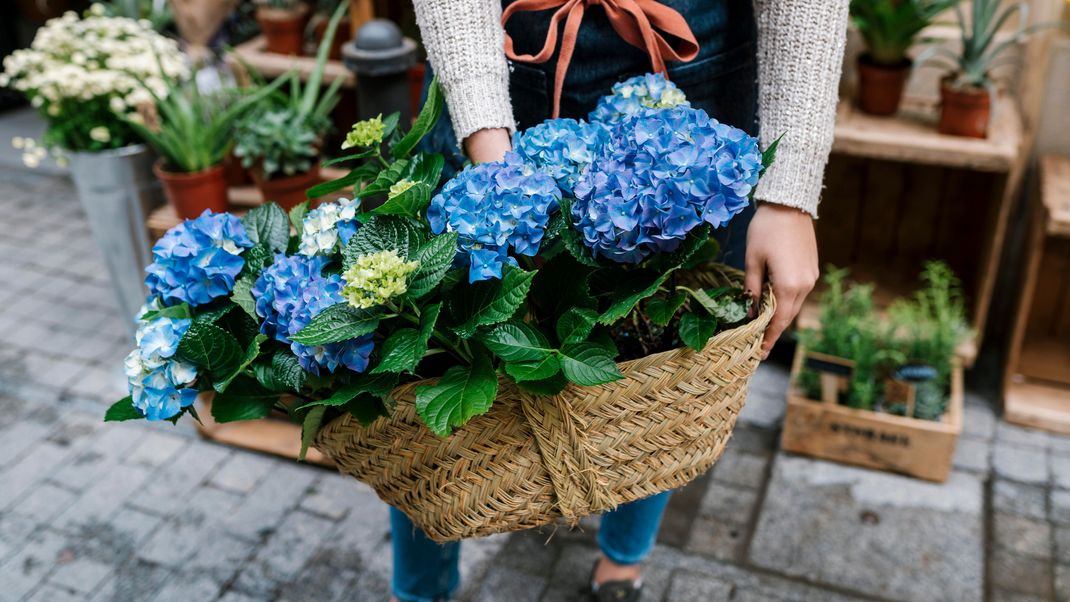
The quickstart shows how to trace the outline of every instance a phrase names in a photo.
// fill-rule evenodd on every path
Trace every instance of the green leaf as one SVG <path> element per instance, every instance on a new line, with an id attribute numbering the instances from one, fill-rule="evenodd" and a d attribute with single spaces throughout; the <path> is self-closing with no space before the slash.
<path id="1" fill-rule="evenodd" d="M 510 318 L 524 302 L 536 272 L 528 272 L 516 267 L 505 266 L 502 280 L 488 280 L 455 289 L 456 294 L 450 303 L 450 312 L 459 324 L 452 329 L 463 338 L 470 338 L 479 326 L 488 326 L 502 322 Z"/>
<path id="2" fill-rule="evenodd" d="M 380 350 L 381 361 L 370 373 L 375 374 L 390 372 L 394 373 L 407 372 L 413 373 L 428 349 L 428 343 L 441 308 L 441 304 L 437 303 L 426 307 L 420 317 L 420 329 L 404 328 L 397 330 L 388 337 L 383 343 Z"/>
<path id="3" fill-rule="evenodd" d="M 584 308 L 571 308 L 560 317 L 556 324 L 556 333 L 561 344 L 577 343 L 587 339 L 598 318 L 597 312 Z"/>
<path id="4" fill-rule="evenodd" d="M 410 131 L 394 145 L 391 152 L 395 158 L 402 158 L 409 155 L 419 142 L 432 128 L 440 117 L 443 109 L 443 96 L 436 76 L 429 86 L 426 100 Z"/>
<path id="5" fill-rule="evenodd" d="M 372 395 L 364 394 L 360 394 L 341 408 L 353 416 L 364 426 L 369 426 L 379 417 L 388 415 L 383 400 Z"/>
<path id="6" fill-rule="evenodd" d="M 560 363 L 556 355 L 545 355 L 541 360 L 518 362 L 510 362 L 505 364 L 504 368 L 507 374 L 511 376 L 516 382 L 535 381 L 549 379 L 560 372 Z"/>
<path id="7" fill-rule="evenodd" d="M 222 303 L 217 302 L 210 305 L 200 307 L 193 319 L 193 323 L 216 323 L 237 306 L 225 299 Z"/>
<path id="8" fill-rule="evenodd" d="M 276 253 L 285 251 L 290 237 L 290 226 L 287 214 L 277 205 L 272 202 L 267 202 L 250 210 L 241 220 L 252 243 L 262 243 L 271 251 Z"/>
<path id="9" fill-rule="evenodd" d="M 121 421 L 139 419 L 143 419 L 146 417 L 133 405 L 132 396 L 126 396 L 109 407 L 105 414 L 104 422 Z"/>
<path id="10" fill-rule="evenodd" d="M 472 417 L 486 413 L 494 402 L 498 387 L 498 380 L 490 361 L 485 357 L 477 356 L 471 366 L 455 366 L 446 371 L 436 385 L 416 387 L 416 412 L 435 435 L 446 437 L 453 427 L 459 427 L 469 421 Z"/>
<path id="11" fill-rule="evenodd" d="M 560 315 L 575 307 L 597 309 L 597 302 L 589 290 L 588 280 L 592 273 L 592 268 L 580 263 L 567 253 L 559 253 L 549 260 L 539 269 L 533 282 L 530 296 L 539 303 L 541 308 L 546 310 L 545 315 L 555 316 Z"/>
<path id="12" fill-rule="evenodd" d="M 354 185 L 369 178 L 376 173 L 374 168 L 369 169 L 365 166 L 361 166 L 352 170 L 345 175 L 338 178 L 317 184 L 307 189 L 305 194 L 307 199 L 315 199 Z M 355 196 L 361 197 L 361 194 L 355 192 Z"/>
<path id="13" fill-rule="evenodd" d="M 244 420 L 253 420 L 263 418 L 270 414 L 275 403 L 279 398 L 279 394 L 268 390 L 263 387 L 256 381 L 247 377 L 241 376 L 233 382 L 226 392 L 216 394 L 212 402 L 211 413 L 216 422 L 223 423 Z"/>
<path id="14" fill-rule="evenodd" d="M 346 268 L 352 265 L 360 256 L 386 250 L 394 250 L 405 259 L 412 259 L 427 239 L 424 228 L 417 222 L 401 216 L 373 216 L 369 221 L 361 226 L 343 249 L 343 263 Z"/>
<path id="15" fill-rule="evenodd" d="M 689 312 L 682 314 L 679 325 L 679 337 L 682 342 L 697 351 L 701 351 L 709 340 L 713 335 L 717 326 L 717 320 L 712 317 Z"/>
<path id="16" fill-rule="evenodd" d="M 358 376 L 350 383 L 340 388 L 328 397 L 321 400 L 312 401 L 297 407 L 294 411 L 299 411 L 319 406 L 344 406 L 361 394 L 369 394 L 378 397 L 385 397 L 397 386 L 398 378 L 397 374 L 381 374 L 377 375 L 363 374 Z"/>
<path id="17" fill-rule="evenodd" d="M 252 289 L 255 283 L 255 279 L 248 276 L 243 276 L 235 281 L 230 300 L 237 305 L 254 320 L 260 319 L 256 312 L 256 302 L 252 295 Z"/>
<path id="18" fill-rule="evenodd" d="M 304 419 L 302 424 L 301 445 L 298 458 L 299 461 L 304 461 L 308 449 L 311 445 L 319 431 L 327 408 L 323 406 L 319 406 L 309 410 Z"/>
<path id="19" fill-rule="evenodd" d="M 433 237 L 418 249 L 414 259 L 419 262 L 419 267 L 408 277 L 406 297 L 413 299 L 420 298 L 433 290 L 442 280 L 452 265 L 456 254 L 458 234 L 454 231 Z"/>
<path id="20" fill-rule="evenodd" d="M 149 321 L 163 317 L 174 319 L 192 319 L 192 313 L 189 305 L 185 303 L 162 308 L 158 310 L 149 310 L 138 318 L 143 321 Z"/>
<path id="21" fill-rule="evenodd" d="M 521 321 L 509 321 L 500 324 L 476 337 L 482 343 L 493 353 L 507 362 L 526 362 L 542 360 L 551 355 L 554 350 L 545 336 L 535 328 Z"/>
<path id="22" fill-rule="evenodd" d="M 303 222 L 309 210 L 310 201 L 305 201 L 294 206 L 289 213 L 289 220 L 295 232 L 300 236 L 303 229 Z"/>
<path id="23" fill-rule="evenodd" d="M 217 326 L 207 323 L 192 323 L 180 341 L 176 354 L 178 358 L 196 364 L 199 369 L 206 371 L 216 378 L 225 377 L 233 372 L 242 359 L 242 349 L 237 339 L 228 332 Z"/>
<path id="24" fill-rule="evenodd" d="M 652 298 L 647 300 L 646 305 L 646 316 L 655 324 L 661 326 L 665 326 L 669 324 L 677 312 L 687 299 L 687 295 L 682 292 L 677 292 L 665 298 Z"/>
<path id="25" fill-rule="evenodd" d="M 558 373 L 550 377 L 540 380 L 522 381 L 518 381 L 517 385 L 521 390 L 538 395 L 555 395 L 561 392 L 568 384 L 568 380 L 562 373 Z"/>
<path id="26" fill-rule="evenodd" d="M 619 282 L 612 296 L 613 301 L 610 305 L 599 317 L 599 323 L 609 325 L 628 315 L 635 306 L 640 301 L 655 294 L 663 283 L 668 279 L 670 272 L 663 273 L 645 268 L 628 272 L 627 279 Z"/>
<path id="27" fill-rule="evenodd" d="M 416 218 L 425 210 L 430 203 L 433 191 L 432 187 L 422 182 L 415 182 L 412 186 L 400 194 L 392 198 L 388 198 L 383 204 L 373 209 L 369 213 L 376 215 L 398 215 Z"/>
<path id="28" fill-rule="evenodd" d="M 315 316 L 306 326 L 295 335 L 289 337 L 294 341 L 307 345 L 323 345 L 350 340 L 372 332 L 378 327 L 379 319 L 376 312 L 350 307 L 346 301 L 328 307 Z"/>
<path id="29" fill-rule="evenodd" d="M 713 238 L 709 238 L 684 263 L 682 267 L 685 269 L 691 269 L 702 266 L 715 261 L 720 251 L 720 244 Z"/>
<path id="30" fill-rule="evenodd" d="M 560 229 L 560 235 L 563 242 L 570 255 L 578 262 L 589 267 L 603 267 L 593 256 L 589 248 L 584 245 L 581 233 L 573 226 L 571 215 L 571 201 L 563 198 L 560 202 L 560 214 L 563 218 L 564 224 Z"/>
<path id="31" fill-rule="evenodd" d="M 562 372 L 569 381 L 584 386 L 592 386 L 607 383 L 624 378 L 613 358 L 605 348 L 594 343 L 586 342 L 564 347 L 560 353 L 560 360 Z"/>
<path id="32" fill-rule="evenodd" d="M 214 383 L 214 388 L 217 392 L 221 392 L 225 391 L 234 378 L 242 374 L 244 370 L 252 364 L 258 357 L 263 343 L 268 340 L 268 336 L 261 334 L 257 334 L 247 348 L 244 357 L 231 374 L 223 376 Z"/>
<path id="33" fill-rule="evenodd" d="M 763 172 L 769 168 L 773 163 L 775 159 L 777 149 L 780 142 L 786 133 L 786 132 L 779 135 L 767 148 L 762 151 L 761 163 Z"/>
<path id="34" fill-rule="evenodd" d="M 342 156 L 337 157 L 327 160 L 321 162 L 321 167 L 328 167 L 355 160 L 370 157 L 376 154 L 376 150 L 373 148 Z"/>
<path id="35" fill-rule="evenodd" d="M 409 168 L 409 159 L 401 159 L 392 163 L 378 173 L 374 180 L 356 194 L 357 198 L 362 198 L 387 193 L 392 186 L 403 177 Z"/>
<path id="36" fill-rule="evenodd" d="M 301 367 L 298 360 L 288 349 L 284 350 L 280 349 L 272 357 L 270 363 L 263 364 L 258 363 L 253 366 L 258 382 L 265 387 L 273 391 L 283 391 L 298 392 L 303 388 L 308 377 L 308 373 Z"/>
<path id="37" fill-rule="evenodd" d="M 421 152 L 414 156 L 402 178 L 407 178 L 417 182 L 421 182 L 427 185 L 432 189 L 437 188 L 440 180 L 445 161 L 444 155 L 436 153 L 425 153 Z"/>

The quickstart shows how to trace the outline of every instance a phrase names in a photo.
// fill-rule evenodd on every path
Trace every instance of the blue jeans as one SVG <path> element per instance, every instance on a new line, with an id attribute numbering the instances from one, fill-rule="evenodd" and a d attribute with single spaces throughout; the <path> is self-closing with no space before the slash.
<path id="1" fill-rule="evenodd" d="M 670 65 L 669 78 L 684 91 L 693 107 L 705 109 L 712 117 L 758 135 L 756 31 L 751 0 L 661 0 L 684 15 L 700 43 L 700 53 L 692 62 Z M 621 40 L 598 8 L 587 11 L 566 80 L 561 101 L 561 117 L 584 118 L 616 82 L 651 70 L 647 54 Z M 448 599 L 459 585 L 459 542 L 440 545 L 429 540 L 401 511 L 391 508 L 391 519 L 394 568 L 392 590 L 401 602 L 435 602 Z M 639 564 L 652 548 L 671 492 L 665 492 L 621 506 L 603 516 L 597 540 L 603 554 L 617 564 Z M 550 118 L 555 60 L 539 65 L 511 63 L 510 90 L 517 125 L 522 129 Z M 743 269 L 747 229 L 754 212 L 753 204 L 714 234 L 721 246 L 720 262 Z M 538 13 L 517 13 L 507 26 L 518 52 L 535 53 L 543 44 L 551 10 Z M 461 168 L 464 161 L 446 114 L 422 143 L 424 150 L 447 155 L 447 175 Z"/>

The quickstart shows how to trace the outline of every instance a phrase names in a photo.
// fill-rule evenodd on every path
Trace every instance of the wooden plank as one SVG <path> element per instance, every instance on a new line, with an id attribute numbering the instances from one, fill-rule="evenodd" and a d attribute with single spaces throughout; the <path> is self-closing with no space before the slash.
<path id="1" fill-rule="evenodd" d="M 266 51 L 266 42 L 263 36 L 259 36 L 234 48 L 224 59 L 238 73 L 244 72 L 247 65 L 268 79 L 278 77 L 294 70 L 302 80 L 306 80 L 313 71 L 316 63 L 315 57 L 276 54 Z M 344 79 L 342 86 L 346 88 L 355 88 L 356 82 L 355 75 L 345 67 L 341 61 L 328 60 L 324 67 L 323 84 L 328 85 L 339 77 Z"/>
<path id="2" fill-rule="evenodd" d="M 907 100 L 897 116 L 883 117 L 868 115 L 858 110 L 850 100 L 841 99 L 837 111 L 833 152 L 860 157 L 964 168 L 981 171 L 1006 172 L 1011 169 L 1018 155 L 1023 133 L 1021 120 L 1014 101 L 997 102 L 993 116 L 988 139 L 976 139 L 938 134 L 936 130 L 936 113 L 933 107 Z"/>
<path id="3" fill-rule="evenodd" d="M 806 399 L 794 384 L 800 367 L 801 347 L 797 353 L 787 397 L 787 406 L 781 443 L 785 451 L 942 482 L 950 475 L 955 448 L 962 429 L 963 402 L 962 369 L 957 365 L 953 372 L 948 410 L 940 421 L 929 421 L 862 410 Z"/>
<path id="4" fill-rule="evenodd" d="M 1066 237 L 1070 237 L 1070 158 L 1056 155 L 1046 155 L 1040 159 L 1040 195 L 1047 212 L 1045 228 L 1049 234 Z"/>
<path id="5" fill-rule="evenodd" d="M 1020 351 L 1017 374 L 1030 379 L 1043 380 L 1070 386 L 1070 339 L 1063 337 L 1039 336 L 1031 336 L 1027 334 Z"/>
<path id="6" fill-rule="evenodd" d="M 1029 382 L 1012 382 L 1007 385 L 1004 398 L 1004 418 L 1011 423 L 1070 435 L 1070 387 L 1061 387 L 1043 383 Z"/>
<path id="7" fill-rule="evenodd" d="M 856 241 L 860 236 L 860 218 L 865 180 L 865 166 L 866 160 L 842 155 L 834 155 L 830 157 L 825 176 L 826 188 L 822 195 L 820 206 L 820 219 L 814 221 L 818 243 L 821 265 L 849 266 L 854 262 Z"/>
<path id="8" fill-rule="evenodd" d="M 948 170 L 939 167 L 926 165 L 907 165 L 905 172 L 905 185 L 900 202 L 902 208 L 896 231 L 895 256 L 890 262 L 894 267 L 894 271 L 901 273 L 917 273 L 924 261 L 933 257 L 933 253 L 939 221 L 939 211 L 948 203 L 943 188 L 943 181 Z"/>
<path id="9" fill-rule="evenodd" d="M 1034 194 L 1030 204 L 1030 226 L 1024 254 L 1024 267 L 1017 307 L 1010 338 L 1004 373 L 1004 388 L 1019 378 L 1017 374 L 1022 348 L 1029 325 L 1029 319 L 1034 301 L 1035 286 L 1038 276 L 1044 238 L 1044 230 L 1043 226 L 1044 212 L 1039 200 Z"/>
<path id="10" fill-rule="evenodd" d="M 1045 240 L 1035 252 L 1040 255 L 1039 274 L 1033 293 L 1033 300 L 1030 308 L 1028 333 L 1043 336 L 1052 336 L 1056 334 L 1063 303 L 1064 281 L 1066 270 L 1070 270 L 1070 253 L 1062 253 L 1061 245 L 1051 244 L 1057 241 Z"/>
<path id="11" fill-rule="evenodd" d="M 259 420 L 231 422 L 221 424 L 214 421 L 211 416 L 211 403 L 210 396 L 202 394 L 198 401 L 199 408 L 198 413 L 202 422 L 197 425 L 197 430 L 204 438 L 228 445 L 257 451 L 296 460 L 299 456 L 301 440 L 301 426 L 280 418 L 268 418 Z M 313 447 L 308 449 L 304 462 L 334 468 L 334 462 Z"/>
<path id="12" fill-rule="evenodd" d="M 862 206 L 859 224 L 856 266 L 879 266 L 886 265 L 889 258 L 895 254 L 896 227 L 901 211 L 901 200 L 904 184 L 904 164 L 882 161 L 870 161 L 866 167 L 866 188 L 860 201 Z"/>

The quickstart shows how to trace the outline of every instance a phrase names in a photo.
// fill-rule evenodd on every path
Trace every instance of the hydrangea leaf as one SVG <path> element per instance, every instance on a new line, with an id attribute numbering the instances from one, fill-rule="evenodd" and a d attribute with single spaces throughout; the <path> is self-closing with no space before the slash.
<path id="1" fill-rule="evenodd" d="M 289 212 L 289 220 L 293 230 L 299 234 L 302 232 L 304 220 L 310 208 L 310 201 L 305 201 L 294 206 Z"/>
<path id="2" fill-rule="evenodd" d="M 263 387 L 255 380 L 243 376 L 236 379 L 225 393 L 216 393 L 213 399 L 211 409 L 212 417 L 216 422 L 221 423 L 264 418 L 270 414 L 274 405 L 279 398 L 279 394 L 268 390 Z"/>
<path id="3" fill-rule="evenodd" d="M 682 267 L 685 269 L 692 269 L 715 261 L 720 251 L 720 244 L 713 238 L 709 238 L 684 262 Z"/>
<path id="4" fill-rule="evenodd" d="M 548 379 L 559 373 L 560 369 L 560 363 L 556 355 L 550 354 L 539 360 L 519 362 L 509 362 L 504 365 L 506 373 L 519 383 L 531 381 L 539 381 Z"/>
<path id="5" fill-rule="evenodd" d="M 682 315 L 679 324 L 679 336 L 681 341 L 688 346 L 697 351 L 701 351 L 715 332 L 717 325 L 717 320 L 712 317 L 689 312 Z"/>
<path id="6" fill-rule="evenodd" d="M 589 291 L 588 280 L 592 272 L 591 268 L 580 263 L 567 253 L 560 253 L 548 261 L 537 273 L 532 286 L 532 298 L 537 300 L 541 304 L 546 304 L 550 315 L 559 315 L 575 307 L 595 309 L 598 303 Z"/>
<path id="7" fill-rule="evenodd" d="M 158 310 L 149 310 L 138 318 L 142 321 L 150 321 L 159 318 L 184 319 L 192 319 L 192 312 L 190 306 L 186 303 L 178 303 L 180 304 L 162 308 Z"/>
<path id="8" fill-rule="evenodd" d="M 592 255 L 590 250 L 584 244 L 581 233 L 576 229 L 572 221 L 571 212 L 571 201 L 567 199 L 563 199 L 559 202 L 561 207 L 560 212 L 564 221 L 564 225 L 560 231 L 562 240 L 569 253 L 575 260 L 584 265 L 592 267 L 603 267 Z"/>
<path id="9" fill-rule="evenodd" d="M 416 368 L 428 349 L 428 343 L 441 308 L 441 304 L 437 303 L 429 306 L 421 313 L 419 329 L 405 328 L 394 331 L 383 343 L 381 347 L 381 359 L 379 364 L 372 370 L 370 374 L 388 373 L 415 372 Z"/>
<path id="10" fill-rule="evenodd" d="M 376 154 L 376 150 L 373 148 L 358 152 L 336 157 L 329 160 L 321 161 L 321 167 L 327 167 L 359 159 L 370 157 Z M 384 118 L 384 126 L 386 120 Z M 384 131 L 384 136 L 386 135 Z"/>
<path id="11" fill-rule="evenodd" d="M 440 180 L 442 171 L 444 167 L 445 159 L 443 155 L 436 153 L 418 153 L 411 161 L 406 172 L 403 176 L 415 181 L 425 183 L 431 188 L 437 188 Z"/>
<path id="12" fill-rule="evenodd" d="M 234 378 L 242 374 L 246 368 L 252 364 L 260 354 L 262 344 L 269 339 L 267 336 L 262 334 L 257 334 L 247 347 L 245 354 L 241 361 L 229 375 L 223 376 L 214 383 L 213 387 L 217 392 L 221 392 L 225 391 Z"/>
<path id="13" fill-rule="evenodd" d="M 452 428 L 461 426 L 475 416 L 486 413 L 494 402 L 498 388 L 497 376 L 488 358 L 478 355 L 470 366 L 459 365 L 448 369 L 435 385 L 416 387 L 416 412 L 433 433 L 442 437 L 448 436 Z"/>
<path id="14" fill-rule="evenodd" d="M 376 312 L 354 308 L 345 301 L 328 307 L 319 313 L 302 329 L 296 334 L 290 337 L 293 341 L 306 345 L 322 345 L 350 340 L 372 332 L 377 328 L 379 320 Z"/>
<path id="15" fill-rule="evenodd" d="M 257 244 L 244 252 L 242 256 L 245 262 L 240 272 L 238 277 L 242 277 L 249 276 L 255 280 L 263 269 L 272 260 L 273 255 L 266 245 L 262 244 Z"/>
<path id="16" fill-rule="evenodd" d="M 393 249 L 406 260 L 412 259 L 427 239 L 425 231 L 421 225 L 410 219 L 399 216 L 374 216 L 357 231 L 342 250 L 344 267 L 348 269 L 359 256 Z"/>
<path id="17" fill-rule="evenodd" d="M 714 311 L 711 314 L 723 324 L 734 324 L 742 321 L 747 317 L 753 300 L 739 292 L 736 294 L 730 294 L 722 296 L 717 300 Z"/>
<path id="18" fill-rule="evenodd" d="M 203 306 L 198 309 L 197 313 L 193 318 L 193 322 L 216 323 L 232 310 L 235 309 L 236 305 L 226 300 L 222 303 L 214 302 L 209 306 Z"/>
<path id="19" fill-rule="evenodd" d="M 387 193 L 396 182 L 401 179 L 408 169 L 409 165 L 409 159 L 401 159 L 392 163 L 387 167 L 379 172 L 371 182 L 356 194 L 357 198 L 362 198 Z"/>
<path id="20" fill-rule="evenodd" d="M 454 232 L 437 235 L 420 247 L 414 259 L 419 262 L 419 266 L 415 272 L 409 276 L 407 283 L 408 290 L 406 296 L 413 299 L 419 298 L 430 292 L 441 282 L 452 265 L 456 255 L 458 234 Z"/>
<path id="21" fill-rule="evenodd" d="M 385 405 L 382 399 L 373 395 L 365 394 L 360 394 L 343 406 L 342 409 L 354 417 L 364 426 L 369 426 L 379 417 L 388 415 L 386 411 Z"/>
<path id="22" fill-rule="evenodd" d="M 577 343 L 585 340 L 590 334 L 598 318 L 598 314 L 594 310 L 583 308 L 571 308 L 560 317 L 556 324 L 556 333 L 561 344 Z"/>
<path id="23" fill-rule="evenodd" d="M 122 421 L 138 419 L 144 419 L 145 417 L 133 404 L 131 396 L 126 396 L 109 407 L 105 414 L 104 422 L 118 421 Z"/>
<path id="24" fill-rule="evenodd" d="M 568 379 L 558 371 L 557 373 L 547 378 L 538 380 L 522 381 L 517 380 L 517 385 L 521 390 L 538 395 L 555 395 L 561 392 L 569 383 Z"/>
<path id="25" fill-rule="evenodd" d="M 668 278 L 671 272 L 661 273 L 647 269 L 639 269 L 628 273 L 627 279 L 618 283 L 611 296 L 614 300 L 610 305 L 599 317 L 599 323 L 609 325 L 627 316 L 640 301 L 655 294 L 660 287 Z"/>
<path id="26" fill-rule="evenodd" d="M 399 379 L 397 374 L 362 374 L 357 376 L 350 383 L 343 386 L 337 390 L 331 395 L 323 399 L 310 402 L 296 408 L 295 412 L 318 406 L 344 406 L 361 394 L 367 394 L 379 397 L 383 397 L 389 394 L 397 385 Z"/>
<path id="27" fill-rule="evenodd" d="M 430 186 L 422 182 L 415 182 L 412 186 L 400 194 L 387 200 L 381 205 L 368 212 L 375 215 L 398 215 L 412 217 L 416 217 L 429 206 L 433 190 Z"/>
<path id="28" fill-rule="evenodd" d="M 499 324 L 490 330 L 477 335 L 477 339 L 485 345 L 495 355 L 508 362 L 527 362 L 540 361 L 553 354 L 554 349 L 544 335 L 534 327 L 521 321 L 510 321 Z"/>
<path id="29" fill-rule="evenodd" d="M 669 324 L 677 312 L 687 299 L 686 293 L 681 292 L 677 292 L 665 298 L 651 298 L 646 303 L 646 316 L 655 324 L 661 326 L 665 326 Z"/>
<path id="30" fill-rule="evenodd" d="M 351 170 L 348 174 L 332 180 L 318 184 L 306 190 L 306 198 L 311 199 L 318 198 L 348 187 L 356 187 L 358 184 L 377 177 L 380 172 L 378 167 L 372 163 L 367 163 Z M 356 192 L 356 196 L 360 197 L 367 196 Z"/>
<path id="31" fill-rule="evenodd" d="M 287 214 L 276 204 L 272 202 L 267 202 L 250 210 L 241 220 L 252 243 L 262 243 L 271 251 L 276 253 L 285 251 L 290 238 L 290 224 Z"/>
<path id="32" fill-rule="evenodd" d="M 324 416 L 327 408 L 324 406 L 318 406 L 309 410 L 305 416 L 302 423 L 301 445 L 298 457 L 298 461 L 304 461 L 307 452 L 319 431 L 322 425 Z"/>
<path id="33" fill-rule="evenodd" d="M 761 163 L 763 172 L 771 166 L 775 160 L 776 153 L 780 142 L 786 133 L 782 133 L 765 149 L 761 152 Z"/>
<path id="34" fill-rule="evenodd" d="M 253 370 L 257 380 L 262 386 L 270 390 L 280 392 L 285 391 L 296 392 L 302 389 L 309 376 L 301 367 L 297 358 L 287 350 L 277 350 L 269 363 L 253 363 Z"/>
<path id="35" fill-rule="evenodd" d="M 252 289 L 255 283 L 255 278 L 244 276 L 236 280 L 230 299 L 233 303 L 237 305 L 254 320 L 260 319 L 256 313 L 256 302 L 252 295 Z"/>
<path id="36" fill-rule="evenodd" d="M 393 147 L 391 151 L 395 158 L 401 158 L 407 156 L 416 146 L 419 142 L 432 128 L 439 119 L 442 114 L 444 99 L 437 77 L 429 85 L 425 102 L 410 131 L 401 138 Z"/>
<path id="37" fill-rule="evenodd" d="M 456 289 L 449 305 L 450 313 L 457 325 L 452 328 L 462 338 L 470 338 L 478 327 L 493 325 L 509 319 L 525 301 L 536 271 L 529 272 L 507 265 L 503 270 L 503 280 L 490 280 L 477 282 L 469 286 Z"/>
<path id="38" fill-rule="evenodd" d="M 209 323 L 200 323 L 194 322 L 180 340 L 176 356 L 180 359 L 196 364 L 199 368 L 207 371 L 215 378 L 226 378 L 242 360 L 242 347 L 233 335 L 219 327 Z"/>
<path id="39" fill-rule="evenodd" d="M 569 381 L 582 386 L 594 386 L 618 380 L 623 377 L 613 358 L 605 348 L 594 343 L 586 342 L 565 346 L 560 353 L 560 360 L 562 372 Z"/>

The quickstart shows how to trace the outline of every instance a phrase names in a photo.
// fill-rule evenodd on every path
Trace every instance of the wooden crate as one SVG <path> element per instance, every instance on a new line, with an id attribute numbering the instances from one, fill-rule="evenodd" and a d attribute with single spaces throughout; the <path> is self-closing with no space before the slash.
<path id="1" fill-rule="evenodd" d="M 823 459 L 887 471 L 939 482 L 945 481 L 950 474 L 956 445 L 962 430 L 964 396 L 962 366 L 956 365 L 952 373 L 951 394 L 948 408 L 941 421 L 929 421 L 851 408 L 834 403 L 808 399 L 795 383 L 807 353 L 801 346 L 797 349 L 787 396 L 787 404 L 781 440 L 782 448 L 786 451 Z"/>
<path id="2" fill-rule="evenodd" d="M 1041 160 L 1039 193 L 1034 200 L 1032 226 L 1019 304 L 1009 350 L 1004 381 L 1004 403 L 1006 418 L 1009 422 L 1070 434 L 1070 157 L 1046 156 Z"/>
<path id="3" fill-rule="evenodd" d="M 220 443 L 293 459 L 298 459 L 301 443 L 301 426 L 288 421 L 281 417 L 250 421 L 229 422 L 221 424 L 214 421 L 211 415 L 211 395 L 203 394 L 198 399 L 198 413 L 202 422 L 196 426 L 202 437 Z M 335 466 L 332 461 L 314 448 L 309 448 L 304 461 L 328 467 Z"/>

